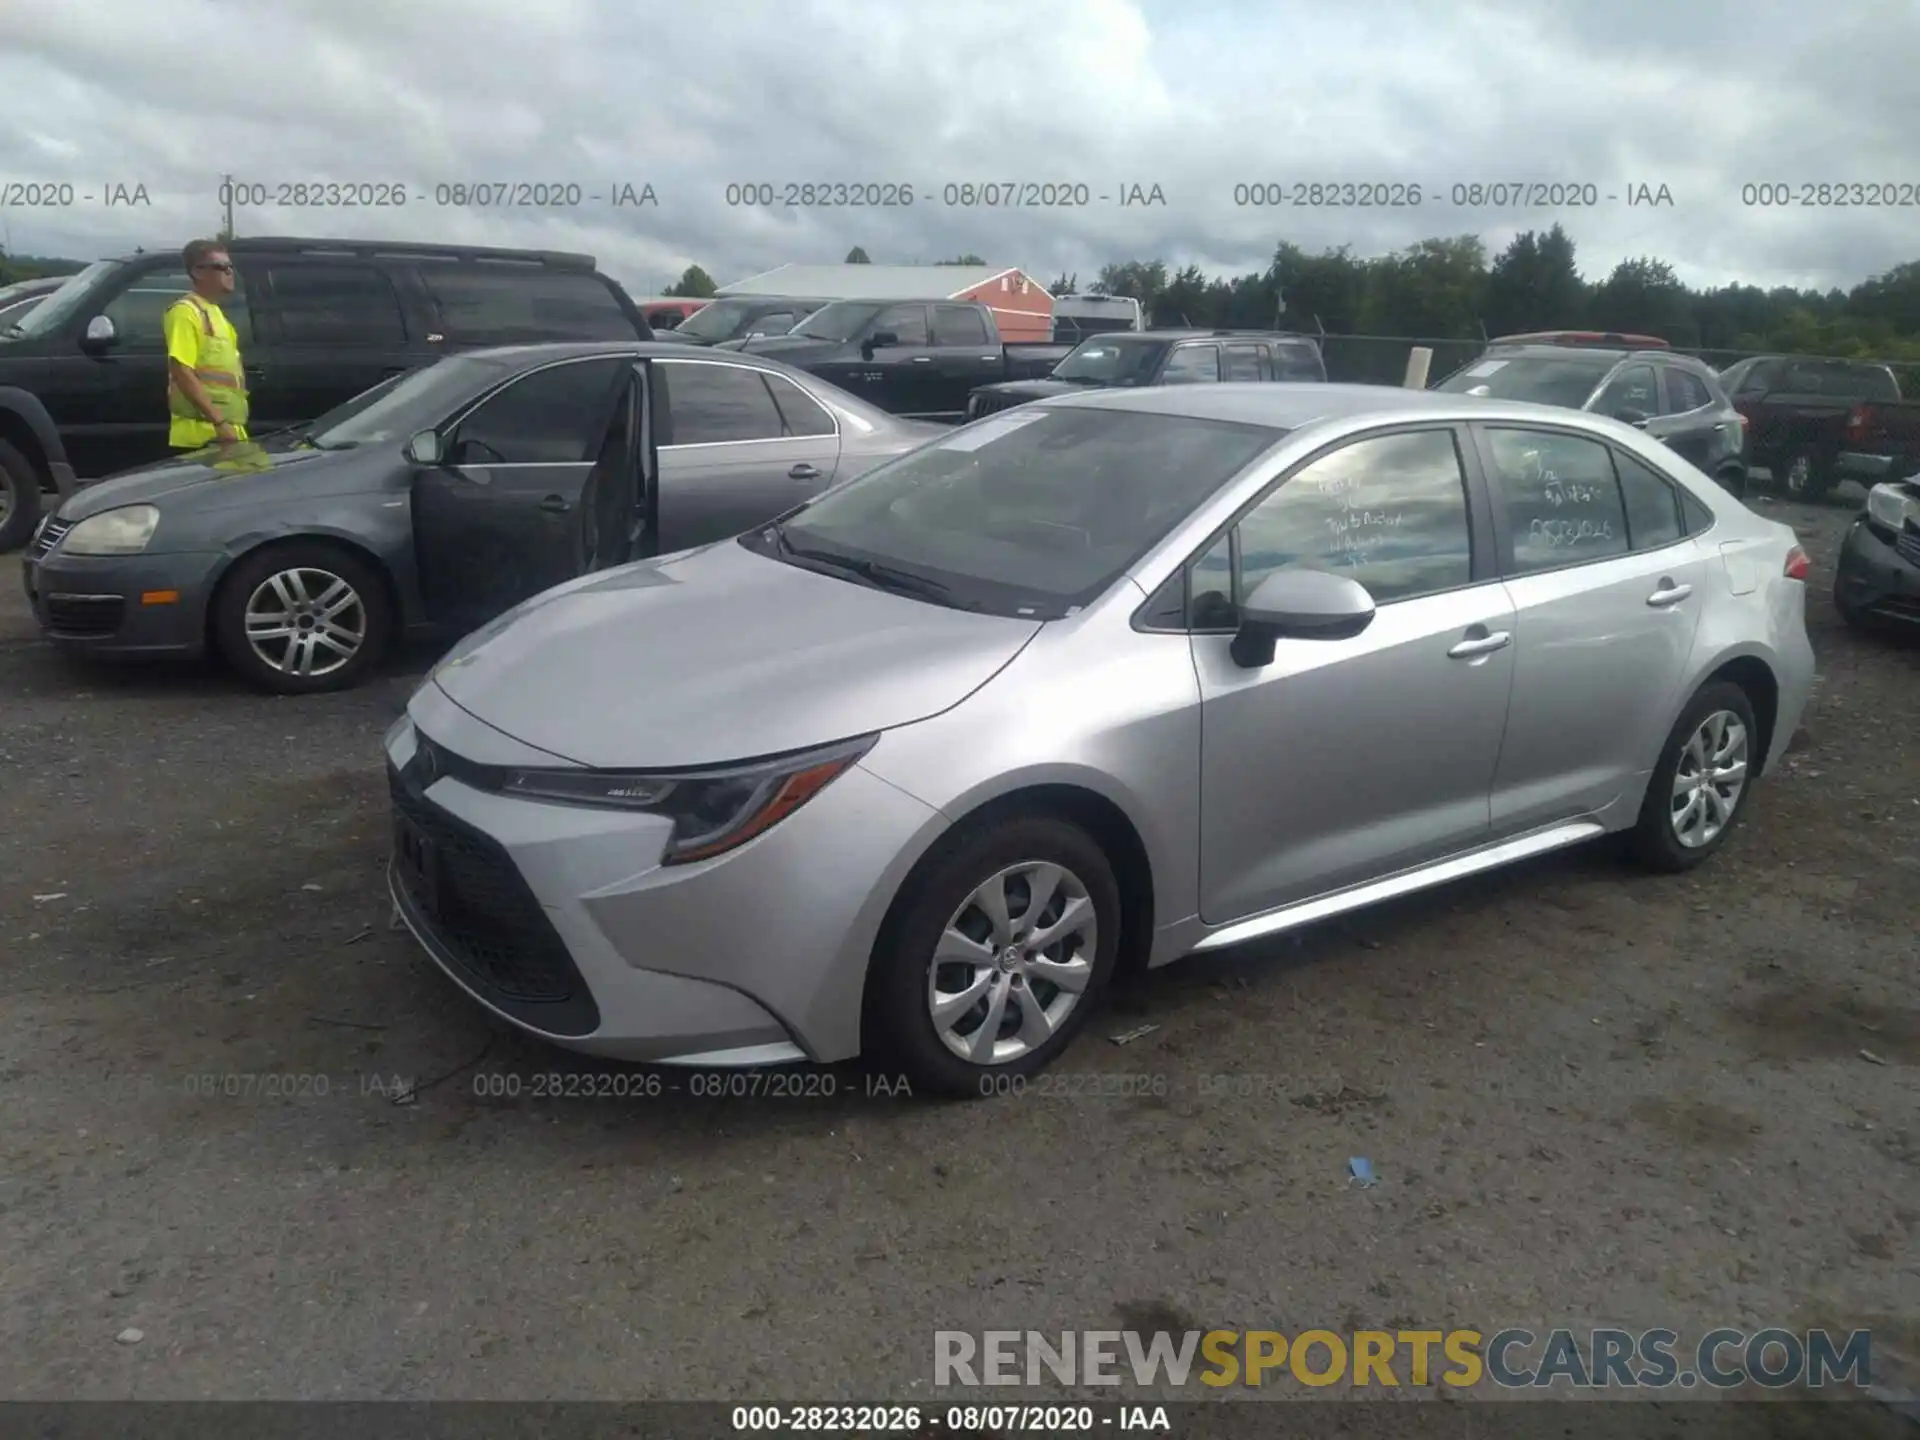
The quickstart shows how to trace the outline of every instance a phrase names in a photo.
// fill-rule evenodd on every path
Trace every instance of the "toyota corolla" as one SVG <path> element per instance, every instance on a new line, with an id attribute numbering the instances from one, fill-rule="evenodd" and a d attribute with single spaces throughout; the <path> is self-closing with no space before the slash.
<path id="1" fill-rule="evenodd" d="M 1099 392 L 1044 401 L 958 429 L 739 538 L 581 578 L 528 601 L 462 642 L 421 687 L 385 740 L 394 806 L 393 901 L 424 948 L 475 1000 L 535 1035 L 606 1057 L 706 1065 L 882 1059 L 934 1091 L 980 1095 L 1055 1059 L 1117 971 L 1268 936 L 1405 892 L 1613 834 L 1658 870 L 1685 870 L 1717 852 L 1794 730 L 1814 669 L 1804 626 L 1806 558 L 1790 529 L 1755 514 L 1657 440 L 1613 419 L 1514 402 L 1374 387 L 1264 384 Z"/>

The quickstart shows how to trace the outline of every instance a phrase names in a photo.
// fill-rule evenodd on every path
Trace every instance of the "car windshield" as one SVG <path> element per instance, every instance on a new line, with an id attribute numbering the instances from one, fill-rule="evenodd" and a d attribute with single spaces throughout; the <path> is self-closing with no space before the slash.
<path id="1" fill-rule="evenodd" d="M 5 338 L 14 339 L 36 337 L 59 329 L 75 314 L 91 303 L 112 274 L 122 268 L 123 262 L 104 260 L 95 262 L 79 272 L 35 307 L 5 329 Z"/>
<path id="2" fill-rule="evenodd" d="M 736 338 L 753 313 L 753 305 L 741 301 L 715 300 L 676 326 L 676 333 L 711 342 Z"/>
<path id="3" fill-rule="evenodd" d="M 1545 357 L 1488 357 L 1464 368 L 1436 386 L 1437 391 L 1488 396 L 1494 398 L 1574 408 L 1581 407 L 1617 362 L 1616 355 L 1570 355 Z"/>
<path id="4" fill-rule="evenodd" d="M 880 311 L 880 305 L 858 302 L 836 302 L 823 307 L 797 324 L 790 333 L 797 336 L 840 342 L 849 340 L 863 329 Z"/>
<path id="5" fill-rule="evenodd" d="M 449 357 L 382 382 L 321 416 L 308 431 L 308 440 L 319 449 L 341 449 L 359 445 L 403 442 L 419 430 L 442 424 L 453 410 L 507 376 L 511 368 L 502 361 L 472 356 Z"/>
<path id="6" fill-rule="evenodd" d="M 1141 383 L 1151 375 L 1166 348 L 1163 343 L 1096 339 L 1082 343 L 1055 367 L 1050 378 L 1117 386 Z"/>
<path id="7" fill-rule="evenodd" d="M 1058 619 L 1097 598 L 1182 519 L 1286 433 L 1273 427 L 1120 410 L 1041 407 L 1005 412 L 967 426 L 822 495 L 783 522 L 744 538 L 752 548 L 804 565 L 864 572 L 870 582 L 963 608 L 1025 618 Z"/>

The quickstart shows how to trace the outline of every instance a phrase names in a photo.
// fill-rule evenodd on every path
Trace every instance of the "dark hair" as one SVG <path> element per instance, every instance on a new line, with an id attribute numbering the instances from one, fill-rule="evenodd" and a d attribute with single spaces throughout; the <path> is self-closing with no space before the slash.
<path id="1" fill-rule="evenodd" d="M 182 255 L 185 269 L 190 273 L 205 262 L 209 256 L 224 252 L 225 248 L 223 242 L 207 239 L 197 239 L 190 242 L 183 248 Z"/>

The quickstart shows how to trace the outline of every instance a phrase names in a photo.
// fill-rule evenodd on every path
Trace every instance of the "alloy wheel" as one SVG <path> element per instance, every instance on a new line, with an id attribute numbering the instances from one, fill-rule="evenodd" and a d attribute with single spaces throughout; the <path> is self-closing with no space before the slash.
<path id="1" fill-rule="evenodd" d="M 1717 710 L 1706 717 L 1681 750 L 1673 781 L 1670 817 L 1675 836 L 1683 846 L 1694 850 L 1711 844 L 1730 823 L 1745 786 L 1748 770 L 1748 731 L 1738 716 L 1729 710 Z"/>
<path id="2" fill-rule="evenodd" d="M 1794 456 L 1787 466 L 1784 479 L 1788 495 L 1795 498 L 1804 498 L 1809 491 L 1812 474 L 1812 461 L 1810 456 L 1803 452 Z"/>
<path id="3" fill-rule="evenodd" d="M 948 920 L 928 968 L 927 1002 L 936 1033 L 952 1054 L 977 1065 L 997 1065 L 1019 1059 L 1049 1041 L 1079 1003 L 1093 976 L 1098 936 L 1096 907 L 1084 883 L 1066 867 L 1044 861 L 1025 861 L 1002 869 L 975 888 Z"/>
<path id="4" fill-rule="evenodd" d="M 250 593 L 244 615 L 245 640 L 263 663 L 279 673 L 306 677 L 328 675 L 349 663 L 367 642 L 369 619 L 363 598 L 347 580 L 323 568 L 299 567 L 271 573 Z"/>

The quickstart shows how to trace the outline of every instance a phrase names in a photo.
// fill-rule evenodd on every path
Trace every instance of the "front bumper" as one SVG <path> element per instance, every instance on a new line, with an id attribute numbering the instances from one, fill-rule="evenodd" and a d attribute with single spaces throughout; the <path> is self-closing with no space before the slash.
<path id="1" fill-rule="evenodd" d="M 483 791 L 453 777 L 422 777 L 412 765 L 422 732 L 451 754 L 509 765 L 516 742 L 460 711 L 429 681 L 384 742 L 398 819 L 388 882 L 400 915 L 432 958 L 468 995 L 511 1024 L 566 1048 L 615 1059 L 674 1064 L 749 1064 L 804 1059 L 831 1063 L 857 1055 L 867 962 L 884 913 L 914 860 L 947 823 L 938 813 L 856 765 L 782 822 L 735 851 L 694 865 L 663 867 L 658 863 L 671 826 L 656 816 L 539 802 Z M 415 864 L 417 836 L 428 839 L 428 876 Z M 553 758 L 528 749 L 524 764 L 553 764 Z"/>
<path id="2" fill-rule="evenodd" d="M 1861 518 L 1854 521 L 1842 544 L 1836 566 L 1834 593 L 1837 603 L 1855 611 L 1905 623 L 1920 623 L 1920 532 L 1908 527 L 1901 542 L 1891 542 Z"/>
<path id="3" fill-rule="evenodd" d="M 58 546 L 42 554 L 37 541 L 29 545 L 22 568 L 23 589 L 45 636 L 63 649 L 98 656 L 198 655 L 205 647 L 207 607 L 222 557 L 211 552 L 128 556 L 66 556 Z"/>

